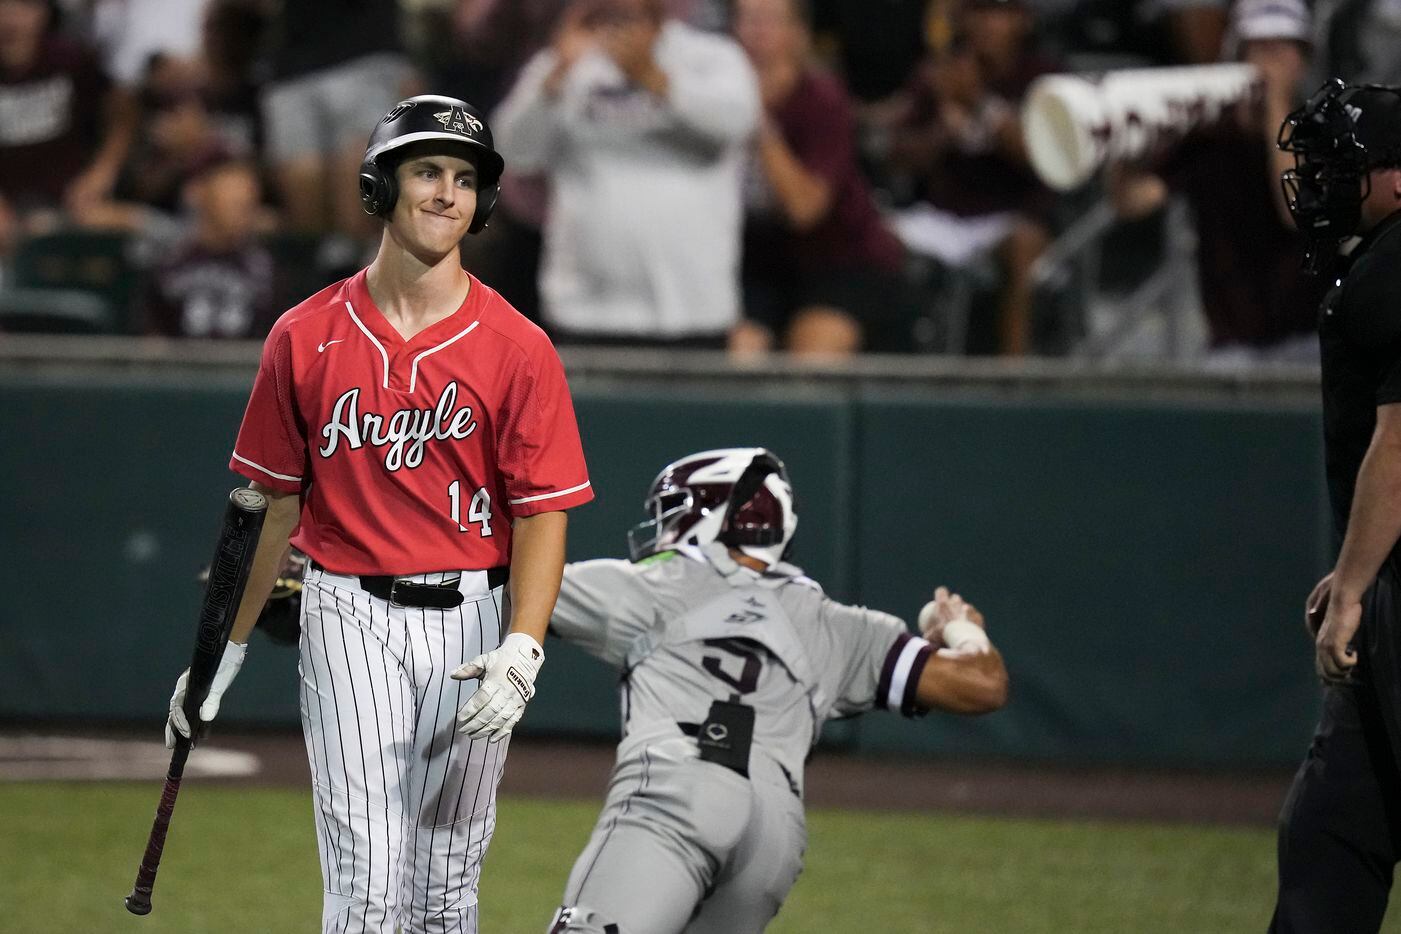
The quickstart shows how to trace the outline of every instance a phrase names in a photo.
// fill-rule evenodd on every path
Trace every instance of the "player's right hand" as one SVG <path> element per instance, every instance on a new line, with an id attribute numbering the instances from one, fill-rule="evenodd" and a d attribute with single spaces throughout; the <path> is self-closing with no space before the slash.
<path id="1" fill-rule="evenodd" d="M 921 635 L 930 642 L 957 653 L 972 653 L 989 651 L 990 643 L 986 636 L 984 618 L 976 608 L 966 602 L 957 594 L 952 593 L 945 587 L 941 586 L 936 589 L 933 600 L 926 604 L 920 612 L 918 622 Z"/>
<path id="2" fill-rule="evenodd" d="M 452 672 L 451 677 L 456 680 L 480 678 L 480 685 L 459 711 L 457 717 L 460 733 L 470 737 L 498 741 L 510 733 L 523 714 L 526 704 L 534 695 L 534 681 L 544 660 L 543 648 L 529 635 L 521 631 L 508 634 L 497 649 L 479 656 Z"/>
<path id="3" fill-rule="evenodd" d="M 213 679 L 209 693 L 199 709 L 200 720 L 206 724 L 217 716 L 223 694 L 231 684 L 241 667 L 246 653 L 246 645 L 229 642 L 221 658 L 219 667 Z M 165 744 L 167 749 L 174 749 L 177 734 L 188 739 L 191 735 L 191 729 L 183 709 L 187 691 L 189 668 L 179 676 L 169 707 L 169 715 L 165 730 Z"/>

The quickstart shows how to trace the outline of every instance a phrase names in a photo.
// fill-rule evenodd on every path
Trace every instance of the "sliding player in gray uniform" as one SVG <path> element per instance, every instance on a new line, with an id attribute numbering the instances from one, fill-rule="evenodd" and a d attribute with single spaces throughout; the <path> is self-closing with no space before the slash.
<path id="1" fill-rule="evenodd" d="M 835 602 L 784 558 L 796 528 L 792 491 L 783 464 L 766 449 L 744 448 L 701 452 L 667 466 L 653 483 L 645 503 L 651 519 L 630 534 L 631 561 L 595 560 L 567 565 L 550 631 L 622 670 L 623 734 L 605 805 L 589 843 L 573 867 L 551 934 L 670 934 L 674 932 L 732 934 L 761 931 L 777 912 L 801 870 L 806 838 L 803 796 L 804 763 L 825 721 L 881 707 L 913 717 L 931 708 L 976 715 L 1004 705 L 1008 680 L 1000 655 L 989 645 L 978 612 L 941 587 L 920 615 L 921 638 L 895 616 Z"/>

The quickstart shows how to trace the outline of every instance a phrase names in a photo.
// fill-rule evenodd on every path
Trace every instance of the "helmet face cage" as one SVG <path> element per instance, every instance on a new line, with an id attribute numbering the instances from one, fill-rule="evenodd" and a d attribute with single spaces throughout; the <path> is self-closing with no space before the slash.
<path id="1" fill-rule="evenodd" d="M 667 466 L 652 484 L 643 506 L 650 518 L 628 532 L 630 558 L 636 561 L 679 544 L 704 545 L 717 540 L 736 547 L 756 546 L 784 548 L 796 525 L 786 470 L 779 459 L 763 448 L 708 451 L 688 457 Z M 769 477 L 777 473 L 782 495 L 776 496 L 769 488 Z M 776 562 L 778 555 L 756 555 Z"/>
<path id="2" fill-rule="evenodd" d="M 1279 148 L 1294 155 L 1295 165 L 1280 178 L 1286 201 L 1297 228 L 1309 239 L 1309 268 L 1316 272 L 1323 252 L 1355 233 L 1361 218 L 1361 206 L 1370 193 L 1370 169 L 1397 163 L 1397 153 L 1371 150 L 1358 138 L 1357 119 L 1362 110 L 1350 102 L 1360 91 L 1397 93 L 1396 89 L 1375 85 L 1348 85 L 1336 77 L 1324 85 L 1302 106 L 1288 115 L 1280 129 L 1277 140 Z"/>
<path id="3" fill-rule="evenodd" d="M 648 497 L 643 506 L 651 516 L 628 532 L 629 553 L 631 560 L 636 561 L 659 551 L 663 537 L 675 540 L 679 524 L 691 515 L 695 507 L 694 495 L 687 488 L 655 493 Z"/>

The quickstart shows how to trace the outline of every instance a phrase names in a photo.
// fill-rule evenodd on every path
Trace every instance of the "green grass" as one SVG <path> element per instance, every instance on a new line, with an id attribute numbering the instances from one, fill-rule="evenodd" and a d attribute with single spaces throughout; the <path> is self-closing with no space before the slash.
<path id="1" fill-rule="evenodd" d="M 818 811 L 811 814 L 808 867 L 771 931 L 787 934 L 828 931 L 888 934 L 943 932 L 1051 932 L 1062 934 L 1264 931 L 1273 897 L 1273 834 L 1268 830 L 1012 820 L 931 815 Z M 217 789 L 192 785 L 185 788 L 163 861 L 153 915 L 137 919 L 123 910 L 159 790 L 158 785 L 33 784 L 0 786 L 0 879 L 9 894 L 0 932 L 180 932 L 315 932 L 319 926 L 320 886 L 308 793 L 294 791 Z M 540 934 L 559 896 L 572 859 L 586 839 L 595 815 L 595 804 L 506 799 L 484 872 L 483 934 Z"/>

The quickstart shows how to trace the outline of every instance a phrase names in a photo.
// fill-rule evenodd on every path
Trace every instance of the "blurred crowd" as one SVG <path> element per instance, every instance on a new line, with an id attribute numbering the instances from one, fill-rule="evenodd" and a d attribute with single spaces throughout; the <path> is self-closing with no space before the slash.
<path id="1" fill-rule="evenodd" d="M 1056 243 L 1096 203 L 1113 209 L 1095 237 L 1097 287 L 1161 259 L 1167 206 L 1185 204 L 1195 240 L 1196 300 L 1205 353 L 1224 363 L 1309 359 L 1317 285 L 1300 274 L 1300 249 L 1279 190 L 1275 132 L 1282 118 L 1329 74 L 1359 81 L 1401 82 L 1401 0 L 957 0 L 114 0 L 0 0 L 0 329 L 76 329 L 208 338 L 258 338 L 288 306 L 367 262 L 379 230 L 360 208 L 355 176 L 371 126 L 400 98 L 429 91 L 464 98 L 486 111 L 508 167 L 492 225 L 464 244 L 464 264 L 564 344 L 683 346 L 838 357 L 862 351 L 1011 354 L 1069 354 L 1086 332 L 1084 282 L 1044 274 Z M 1220 62 L 1255 64 L 1264 89 L 1219 120 L 1131 164 L 1112 165 L 1082 191 L 1053 192 L 1030 170 L 1018 112 L 1029 85 L 1044 73 Z M 64 314 L 49 292 L 85 284 L 113 302 L 104 314 Z"/>

